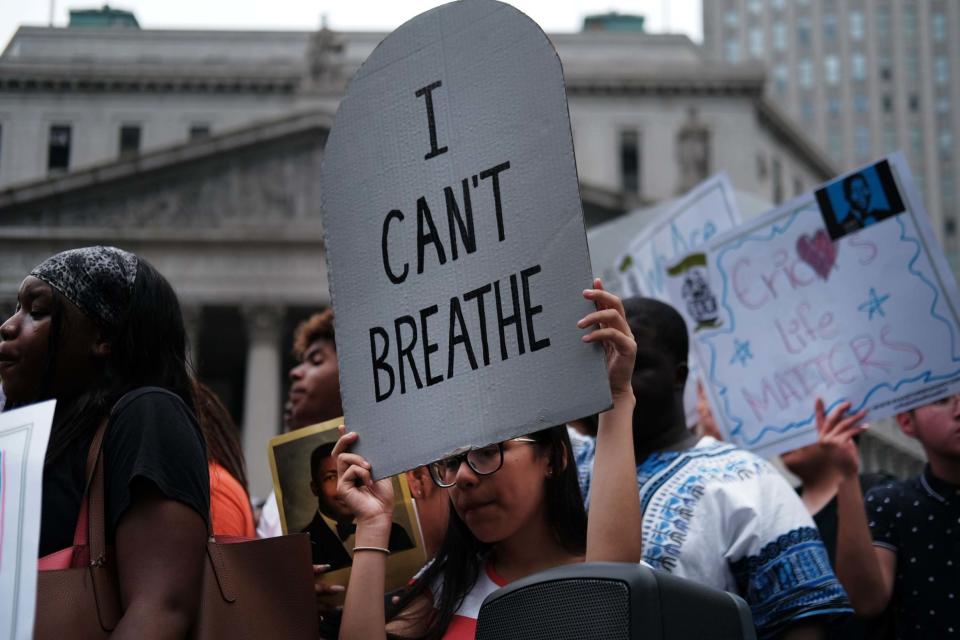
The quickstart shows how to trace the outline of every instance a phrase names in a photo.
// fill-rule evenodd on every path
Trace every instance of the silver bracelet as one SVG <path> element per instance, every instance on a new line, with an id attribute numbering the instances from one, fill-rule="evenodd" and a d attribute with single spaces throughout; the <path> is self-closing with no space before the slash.
<path id="1" fill-rule="evenodd" d="M 372 546 L 356 546 L 353 549 L 354 554 L 358 551 L 374 551 L 383 553 L 389 556 L 391 552 L 388 548 Z"/>

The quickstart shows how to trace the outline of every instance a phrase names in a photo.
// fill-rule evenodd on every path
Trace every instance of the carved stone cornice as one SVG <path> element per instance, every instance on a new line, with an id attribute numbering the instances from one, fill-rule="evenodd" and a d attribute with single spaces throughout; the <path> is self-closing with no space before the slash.
<path id="1" fill-rule="evenodd" d="M 233 66 L 131 65 L 127 66 L 111 65 L 27 63 L 3 62 L 0 66 L 0 92 L 21 93 L 141 93 L 159 94 L 182 93 L 223 94 L 253 93 L 286 95 L 296 93 L 304 71 L 298 66 L 241 67 Z"/>

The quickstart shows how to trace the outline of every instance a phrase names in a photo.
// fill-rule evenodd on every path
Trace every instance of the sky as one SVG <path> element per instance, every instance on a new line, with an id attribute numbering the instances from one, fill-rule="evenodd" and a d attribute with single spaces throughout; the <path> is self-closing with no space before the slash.
<path id="1" fill-rule="evenodd" d="M 192 28 L 280 30 L 309 30 L 318 28 L 324 15 L 330 29 L 389 31 L 418 14 L 443 2 L 436 0 L 113 0 L 111 6 L 134 12 L 142 28 Z M 645 16 L 647 31 L 685 33 L 700 42 L 702 32 L 700 0 L 508 0 L 512 4 L 535 20 L 546 32 L 570 32 L 579 30 L 585 15 L 612 11 Z M 66 26 L 70 9 L 87 9 L 100 7 L 104 0 L 0 0 L 0 50 L 4 49 L 19 25 L 44 26 L 50 24 L 51 6 L 54 26 Z"/>

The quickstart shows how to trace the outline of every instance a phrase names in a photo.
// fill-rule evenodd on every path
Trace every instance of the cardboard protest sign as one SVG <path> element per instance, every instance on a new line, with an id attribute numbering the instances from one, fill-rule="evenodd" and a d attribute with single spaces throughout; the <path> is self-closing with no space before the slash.
<path id="1" fill-rule="evenodd" d="M 356 450 L 368 459 L 379 478 L 444 457 L 463 447 L 484 445 L 595 413 L 611 405 L 601 346 L 582 344 L 576 322 L 594 308 L 581 296 L 591 279 L 561 64 L 548 39 L 534 22 L 510 6 L 490 0 L 469 0 L 445 5 L 414 18 L 384 40 L 356 73 L 340 106 L 327 143 L 321 177 L 330 291 L 336 315 L 336 336 L 345 420 L 361 436 Z"/>
<path id="2" fill-rule="evenodd" d="M 838 179 L 708 243 L 705 252 L 688 256 L 668 270 L 675 295 L 684 300 L 690 321 L 691 341 L 701 360 L 718 420 L 734 443 L 769 456 L 815 441 L 814 400 L 820 395 L 830 409 L 845 400 L 869 411 L 868 420 L 885 417 L 960 391 L 960 319 L 956 283 L 940 249 L 903 157 L 895 155 Z"/>
<path id="3" fill-rule="evenodd" d="M 631 243 L 627 252 L 618 259 L 618 268 L 624 281 L 627 295 L 653 297 L 670 303 L 667 289 L 665 269 L 679 258 L 701 247 L 714 237 L 739 225 L 741 220 L 731 185 L 725 172 L 709 178 L 690 191 L 648 225 Z"/>
<path id="4" fill-rule="evenodd" d="M 693 189 L 647 226 L 633 241 L 628 250 L 618 261 L 622 281 L 627 295 L 652 297 L 675 305 L 668 292 L 666 267 L 691 251 L 698 249 L 720 233 L 730 230 L 740 224 L 740 215 L 731 185 L 724 172 L 710 178 Z M 684 391 L 684 407 L 688 425 L 695 425 L 698 419 L 696 386 L 701 374 L 695 358 L 691 357 L 689 362 L 690 372 Z"/>
<path id="5" fill-rule="evenodd" d="M 285 535 L 300 532 L 310 534 L 313 564 L 329 564 L 331 569 L 322 575 L 322 582 L 347 586 L 351 571 L 356 527 L 353 515 L 336 498 L 337 472 L 332 450 L 338 438 L 337 427 L 344 422 L 342 417 L 271 438 L 269 445 L 269 457 L 282 530 Z M 404 587 L 426 561 L 421 532 L 405 475 L 393 477 L 395 504 L 389 546 L 391 553 L 387 561 L 386 592 Z M 336 598 L 342 605 L 342 594 Z"/>
<path id="6" fill-rule="evenodd" d="M 41 495 L 44 460 L 54 414 L 55 401 L 50 401 L 0 413 L 0 639 L 27 639 L 32 637 L 36 603 L 37 565 L 40 529 Z"/>

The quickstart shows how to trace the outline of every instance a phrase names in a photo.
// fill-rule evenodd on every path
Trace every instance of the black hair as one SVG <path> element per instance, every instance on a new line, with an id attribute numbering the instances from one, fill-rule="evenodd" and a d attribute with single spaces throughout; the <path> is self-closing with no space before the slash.
<path id="1" fill-rule="evenodd" d="M 207 457 L 220 465 L 246 489 L 248 488 L 248 480 L 246 474 L 245 460 L 239 436 L 239 430 L 228 410 L 213 390 L 196 379 L 194 388 L 198 423 L 207 445 Z"/>
<path id="2" fill-rule="evenodd" d="M 869 184 L 865 177 L 862 173 L 855 173 L 845 177 L 842 181 L 842 187 L 845 199 L 849 200 L 852 187 L 854 180 L 861 180 L 869 189 Z"/>
<path id="3" fill-rule="evenodd" d="M 162 387 L 179 396 L 191 411 L 195 411 L 192 381 L 186 355 L 187 340 L 178 298 L 170 284 L 155 268 L 142 258 L 138 258 L 138 268 L 128 307 L 115 327 L 106 327 L 98 324 L 101 334 L 111 345 L 110 354 L 104 357 L 99 369 L 84 391 L 71 398 L 59 398 L 46 457 L 47 462 L 54 460 L 93 434 L 112 407 L 125 393 L 144 386 Z M 41 388 L 41 398 L 51 397 L 53 376 L 57 367 L 58 347 L 69 334 L 65 305 L 70 303 L 54 288 L 47 364 Z"/>
<path id="4" fill-rule="evenodd" d="M 334 442 L 330 442 L 319 445 L 315 448 L 311 454 L 310 460 L 311 476 L 311 480 L 315 479 L 320 466 L 323 460 L 331 456 L 336 443 Z"/>
<path id="5" fill-rule="evenodd" d="M 683 318 L 675 308 L 656 299 L 643 297 L 631 297 L 623 300 L 626 318 L 634 338 L 638 340 L 642 337 L 652 338 L 658 349 L 673 358 L 676 363 L 686 363 L 688 359 L 689 341 L 686 324 Z"/>
<path id="6" fill-rule="evenodd" d="M 442 583 L 437 610 L 429 621 L 424 640 L 439 640 L 445 633 L 455 612 L 478 579 L 484 558 L 492 546 L 478 540 L 455 512 L 451 508 L 447 532 L 434 560 L 416 581 L 387 612 L 387 619 L 395 617 L 414 601 L 434 587 L 436 582 Z M 538 454 L 548 456 L 553 474 L 545 479 L 545 497 L 547 517 L 557 542 L 570 553 L 580 555 L 585 554 L 587 522 L 570 443 L 565 425 L 541 430 L 529 436 L 535 440 Z"/>

